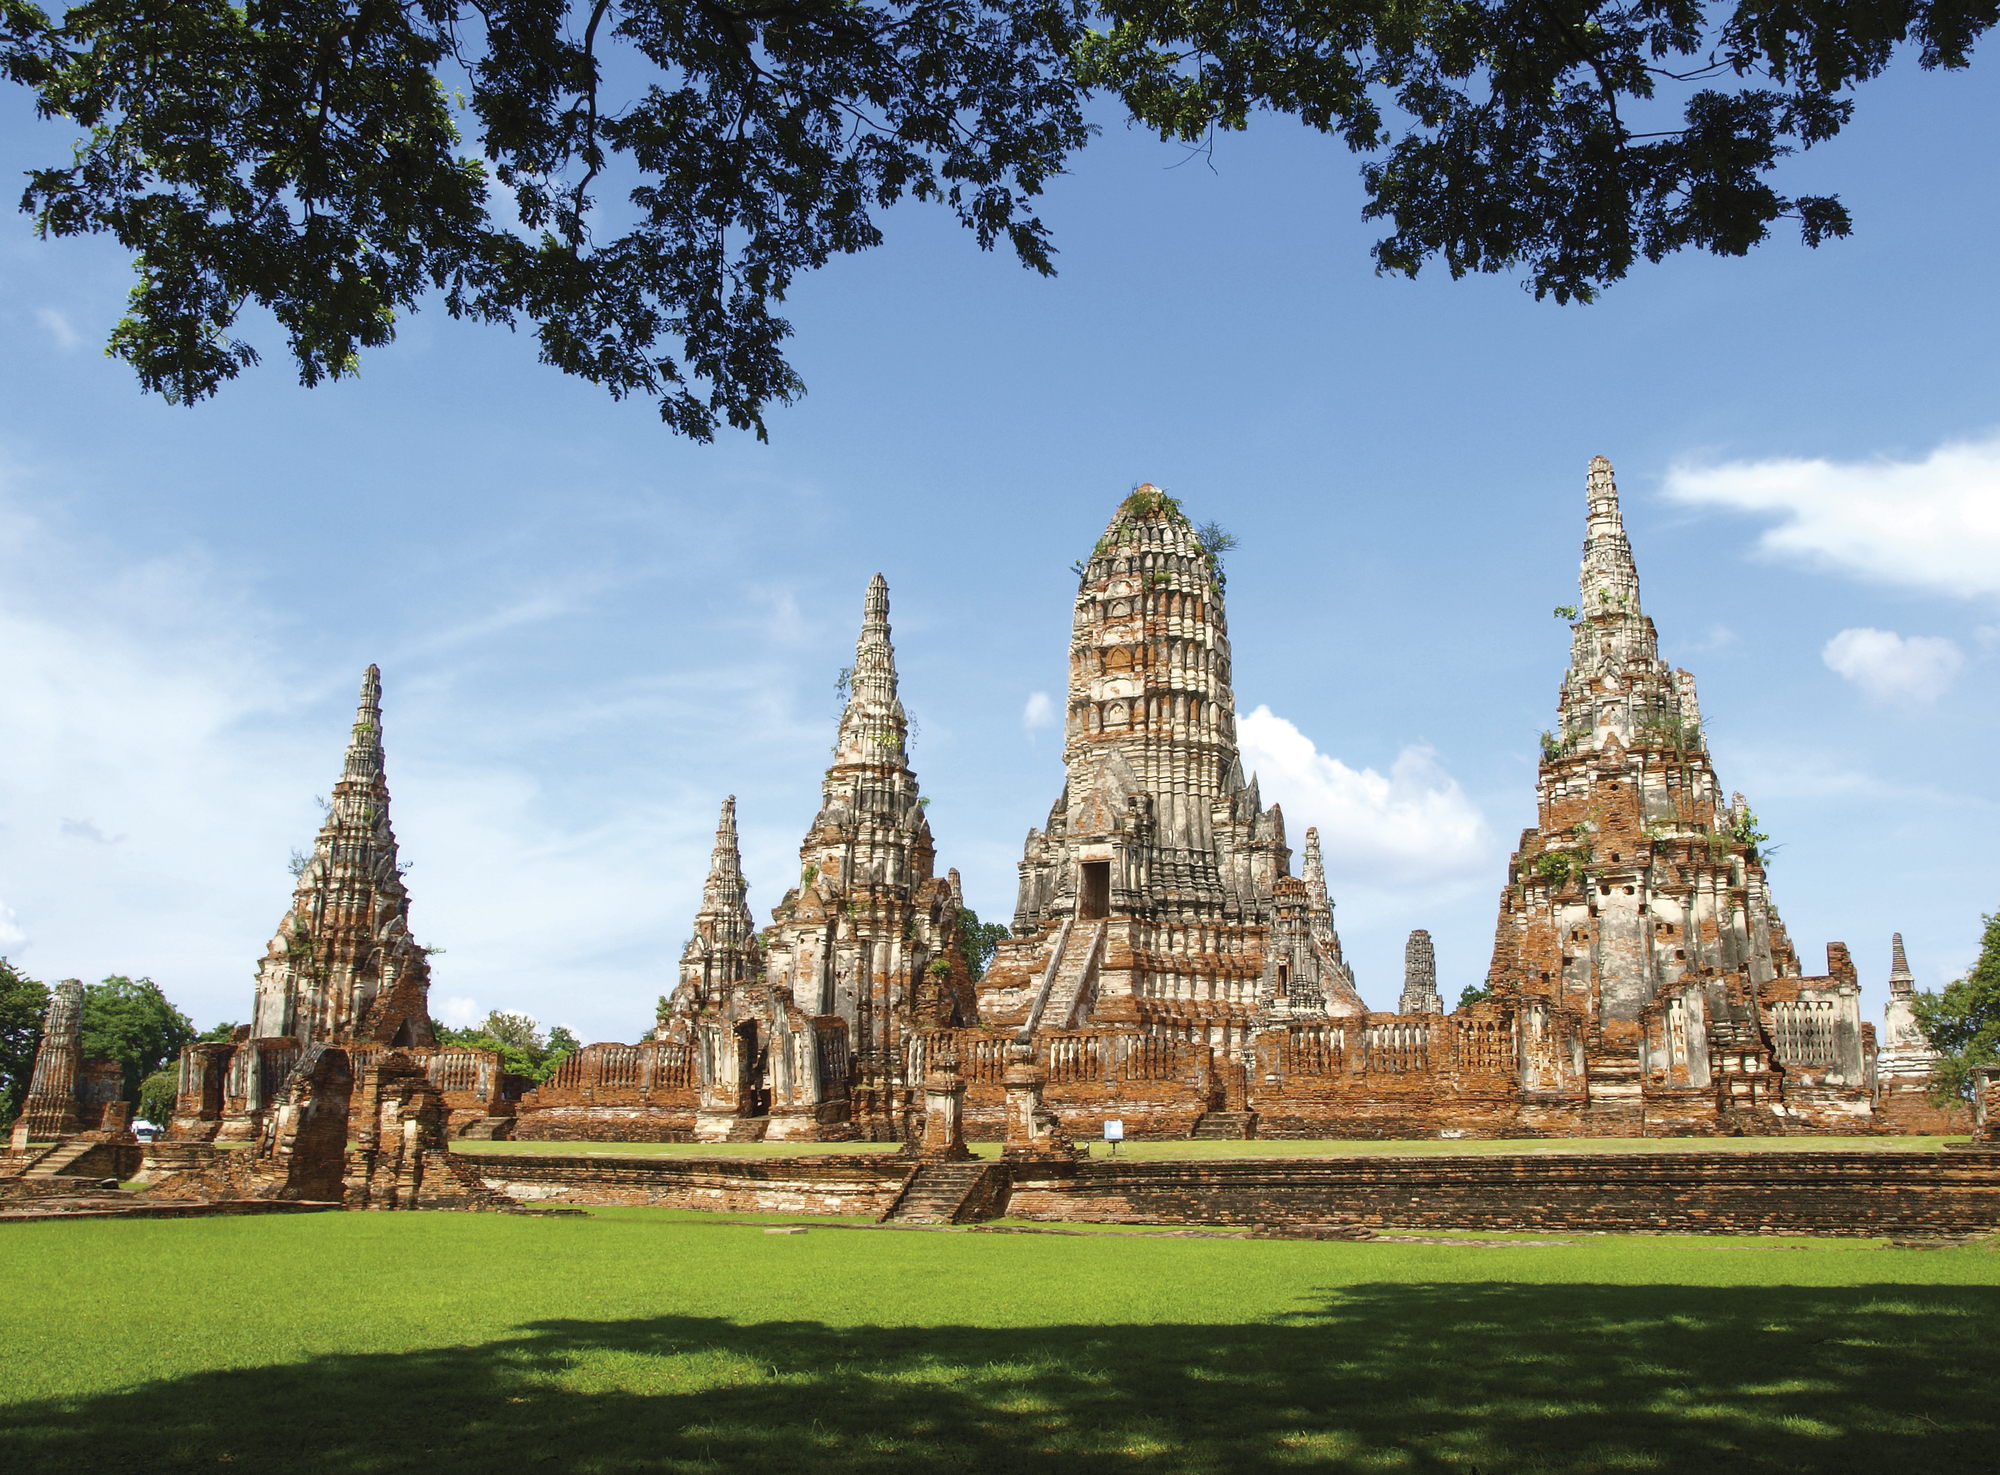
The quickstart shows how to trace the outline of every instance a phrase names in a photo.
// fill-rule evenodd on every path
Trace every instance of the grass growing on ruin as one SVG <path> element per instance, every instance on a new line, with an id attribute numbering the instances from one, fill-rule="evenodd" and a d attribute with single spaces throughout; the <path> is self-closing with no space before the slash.
<path id="1" fill-rule="evenodd" d="M 1520 1247 L 835 1230 L 781 1237 L 658 1211 L 622 1210 L 575 1218 L 380 1214 L 0 1226 L 0 1459 L 10 1471 L 211 1469 L 332 1472 L 550 1470 L 868 1474 L 888 1469 L 1218 1475 L 1315 1467 L 1347 1471 L 1849 1470 L 1960 1471 L 1987 1465 L 1997 1432 L 1987 1334 L 2000 1312 L 2000 1253 L 1985 1245 L 1917 1252 L 1867 1242 L 1591 1237 Z"/>
<path id="2" fill-rule="evenodd" d="M 1440 1140 L 1290 1140 L 1121 1142 L 1116 1158 L 1151 1161 L 1229 1158 L 1445 1155 L 1480 1155 L 1500 1153 L 1603 1153 L 1714 1151 L 1940 1151 L 1965 1137 L 1891 1136 L 1861 1137 Z M 823 1153 L 896 1152 L 895 1143 L 685 1143 L 513 1142 L 462 1141 L 453 1145 L 457 1151 L 535 1154 L 694 1157 L 783 1157 Z M 1000 1144 L 975 1141 L 973 1151 L 981 1158 L 998 1158 Z M 1087 1143 L 1092 1159 L 1107 1160 L 1112 1156 L 1108 1144 L 1098 1141 Z"/>

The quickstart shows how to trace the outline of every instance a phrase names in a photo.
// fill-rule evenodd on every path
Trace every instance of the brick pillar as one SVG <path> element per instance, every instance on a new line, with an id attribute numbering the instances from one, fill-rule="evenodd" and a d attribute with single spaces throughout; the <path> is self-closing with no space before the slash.
<path id="1" fill-rule="evenodd" d="M 79 981 L 67 980 L 54 986 L 28 1092 L 13 1130 L 12 1147 L 19 1152 L 33 1142 L 53 1142 L 80 1132 L 76 1096 L 83 989 Z"/>

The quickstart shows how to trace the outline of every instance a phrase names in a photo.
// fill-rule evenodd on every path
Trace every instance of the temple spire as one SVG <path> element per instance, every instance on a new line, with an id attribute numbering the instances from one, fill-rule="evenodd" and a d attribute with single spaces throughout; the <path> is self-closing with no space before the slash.
<path id="1" fill-rule="evenodd" d="M 1898 932 L 1892 935 L 1892 965 L 1889 981 L 1891 995 L 1899 997 L 1911 994 L 1914 988 L 1914 978 L 1907 963 L 1902 935 Z"/>
<path id="2" fill-rule="evenodd" d="M 1418 928 L 1410 933 L 1406 945 L 1405 980 L 1397 1012 L 1406 1015 L 1439 1015 L 1445 1012 L 1437 987 L 1435 957 L 1432 940 L 1427 930 Z"/>
<path id="3" fill-rule="evenodd" d="M 354 725 L 312 854 L 298 868 L 294 898 L 260 966 L 253 1027 L 259 1037 L 289 1037 L 303 1041 L 428 1045 L 433 1039 L 427 1008 L 429 977 L 425 950 L 413 942 L 408 931 L 409 902 L 391 821 L 382 736 L 381 673 L 372 663 L 363 674 Z"/>
<path id="4" fill-rule="evenodd" d="M 1605 456 L 1596 456 L 1590 462 L 1587 481 L 1587 523 L 1585 549 L 1579 580 L 1580 605 L 1584 618 L 1607 613 L 1636 619 L 1640 616 L 1639 585 L 1634 558 L 1623 525 L 1612 465 Z"/>
<path id="5" fill-rule="evenodd" d="M 879 572 L 871 580 L 864 600 L 864 616 L 853 666 L 848 674 L 849 691 L 838 734 L 836 762 L 888 763 L 906 768 L 907 716 L 898 696 L 898 683 L 889 620 L 888 586 Z"/>
<path id="6" fill-rule="evenodd" d="M 696 918 L 696 931 L 713 946 L 742 947 L 756 930 L 747 902 L 748 883 L 743 874 L 737 833 L 735 795 L 723 800 L 701 905 Z"/>

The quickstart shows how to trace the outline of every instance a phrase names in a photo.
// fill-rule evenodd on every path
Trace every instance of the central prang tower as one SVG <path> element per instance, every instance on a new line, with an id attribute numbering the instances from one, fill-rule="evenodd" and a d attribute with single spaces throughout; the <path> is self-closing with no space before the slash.
<path id="1" fill-rule="evenodd" d="M 1365 1013 L 1340 956 L 1322 875 L 1309 884 L 1291 877 L 1282 812 L 1263 809 L 1255 780 L 1245 781 L 1238 753 L 1222 580 L 1215 558 L 1173 498 L 1144 484 L 1124 500 L 1083 567 L 1074 607 L 1064 753 L 1066 781 L 1043 829 L 1029 832 L 1011 941 L 1001 945 L 981 990 L 981 1018 L 1036 1029 L 1066 1029 L 1089 1023 L 1143 1024 L 1149 1031 L 1238 1053 L 1258 1021 L 1300 1013 Z"/>

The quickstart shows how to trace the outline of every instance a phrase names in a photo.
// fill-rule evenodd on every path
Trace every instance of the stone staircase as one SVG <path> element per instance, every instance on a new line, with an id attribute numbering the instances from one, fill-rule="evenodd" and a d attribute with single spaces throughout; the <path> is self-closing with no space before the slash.
<path id="1" fill-rule="evenodd" d="M 769 1118 L 740 1118 L 731 1123 L 723 1140 L 732 1143 L 750 1143 L 763 1141 L 769 1124 Z"/>
<path id="2" fill-rule="evenodd" d="M 70 1169 L 100 1144 L 90 1140 L 76 1140 L 62 1143 L 44 1154 L 21 1175 L 27 1178 L 43 1178 L 68 1175 Z"/>
<path id="3" fill-rule="evenodd" d="M 1625 1049 L 1601 1044 L 1588 1055 L 1585 1135 L 1612 1137 L 1641 1137 L 1644 1133 L 1643 1072 L 1637 1045 Z"/>
<path id="4" fill-rule="evenodd" d="M 458 1135 L 460 1141 L 493 1141 L 511 1139 L 518 1119 L 511 1116 L 489 1116 L 474 1120 L 466 1125 Z"/>
<path id="5" fill-rule="evenodd" d="M 1062 957 L 1039 1019 L 1040 1028 L 1064 1030 L 1076 1027 L 1074 1016 L 1100 961 L 1108 923 L 1102 919 L 1082 926 L 1080 938 L 1073 936 Z"/>
<path id="6" fill-rule="evenodd" d="M 1212 1110 L 1203 1113 L 1190 1131 L 1189 1140 L 1229 1141 L 1248 1140 L 1255 1138 L 1257 1115 L 1254 1111 L 1230 1111 Z"/>
<path id="7" fill-rule="evenodd" d="M 976 1161 L 948 1163 L 921 1163 L 895 1201 L 878 1222 L 922 1224 L 945 1224 L 957 1222 L 957 1217 L 990 1165 Z"/>

